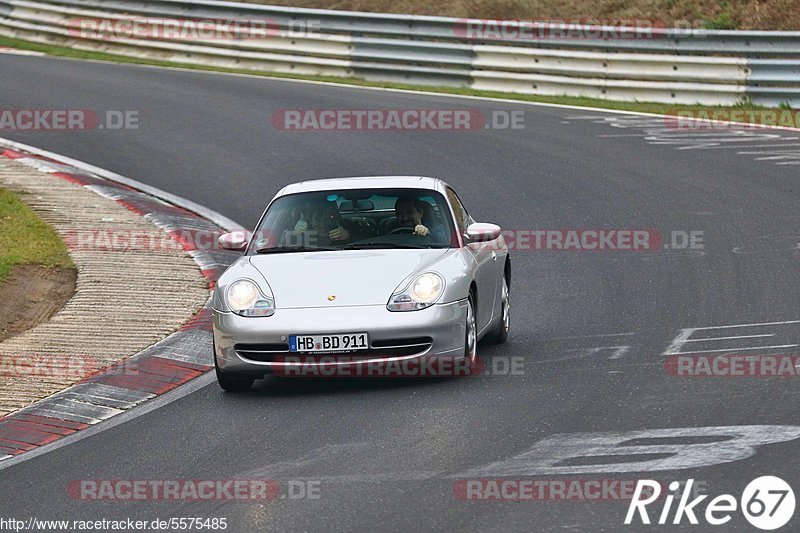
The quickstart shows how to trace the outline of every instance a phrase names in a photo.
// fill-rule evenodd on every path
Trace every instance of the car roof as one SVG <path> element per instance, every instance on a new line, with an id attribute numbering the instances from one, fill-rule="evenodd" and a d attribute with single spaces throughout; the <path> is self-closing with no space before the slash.
<path id="1" fill-rule="evenodd" d="M 352 177 L 319 179 L 300 182 L 286 186 L 279 192 L 277 196 L 307 192 L 335 190 L 378 188 L 404 188 L 425 189 L 443 192 L 447 186 L 445 182 L 436 178 L 413 176 L 371 176 L 369 177 Z"/>

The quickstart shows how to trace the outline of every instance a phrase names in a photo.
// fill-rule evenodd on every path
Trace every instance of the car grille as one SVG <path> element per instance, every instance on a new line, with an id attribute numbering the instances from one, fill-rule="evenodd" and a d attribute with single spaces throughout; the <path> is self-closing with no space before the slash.
<path id="1" fill-rule="evenodd" d="M 289 353 L 289 345 L 284 343 L 277 343 L 275 344 L 236 344 L 234 348 L 238 355 L 245 359 L 260 362 L 271 362 L 275 357 L 284 356 Z"/>
<path id="2" fill-rule="evenodd" d="M 332 356 L 340 355 L 349 357 L 388 358 L 410 356 L 425 353 L 432 345 L 433 339 L 429 337 L 417 337 L 413 338 L 395 339 L 376 341 L 371 342 L 371 349 L 344 353 L 330 354 Z M 290 353 L 288 344 L 279 344 L 237 344 L 233 347 L 240 357 L 249 360 L 259 362 L 271 362 L 282 359 L 289 355 L 294 356 L 303 356 L 303 353 Z M 326 354 L 313 354 L 321 356 Z"/>
<path id="3" fill-rule="evenodd" d="M 377 341 L 372 342 L 372 348 L 376 355 L 381 354 L 387 357 L 393 357 L 413 355 L 425 352 L 432 346 L 432 337 L 418 337 L 416 338 L 396 339 Z"/>

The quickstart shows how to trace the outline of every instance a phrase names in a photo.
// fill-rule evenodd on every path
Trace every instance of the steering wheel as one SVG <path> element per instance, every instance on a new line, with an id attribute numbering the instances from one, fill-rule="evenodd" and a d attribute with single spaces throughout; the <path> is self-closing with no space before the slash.
<path id="1" fill-rule="evenodd" d="M 401 226 L 401 227 L 396 228 L 388 233 L 389 235 L 401 233 L 405 233 L 412 234 L 415 232 L 415 228 L 413 228 Z"/>

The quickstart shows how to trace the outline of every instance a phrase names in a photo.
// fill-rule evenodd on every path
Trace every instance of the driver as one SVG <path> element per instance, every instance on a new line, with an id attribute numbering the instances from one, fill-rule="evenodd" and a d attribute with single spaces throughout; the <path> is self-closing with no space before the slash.
<path id="1" fill-rule="evenodd" d="M 426 236 L 430 233 L 429 228 L 422 224 L 422 219 L 424 215 L 424 209 L 419 203 L 417 199 L 411 196 L 400 196 L 395 203 L 395 215 L 398 223 L 397 228 L 413 228 L 413 235 Z"/>

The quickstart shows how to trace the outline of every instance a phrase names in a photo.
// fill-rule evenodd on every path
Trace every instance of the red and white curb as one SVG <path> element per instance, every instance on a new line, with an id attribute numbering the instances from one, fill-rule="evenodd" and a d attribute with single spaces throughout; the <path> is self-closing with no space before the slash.
<path id="1" fill-rule="evenodd" d="M 103 370 L 77 384 L 0 419 L 0 461 L 15 457 L 83 430 L 122 413 L 146 401 L 169 392 L 213 369 L 212 338 L 209 308 L 207 304 L 199 314 L 177 332 L 140 353 Z M 13 159 L 87 188 L 141 215 L 172 235 L 190 254 L 212 286 L 228 265 L 235 260 L 238 254 L 221 251 L 198 250 L 192 243 L 178 237 L 183 231 L 204 232 L 211 235 L 238 229 L 238 225 L 218 214 L 179 198 L 124 178 L 68 158 L 16 143 L 0 139 L 0 156 Z"/>

